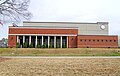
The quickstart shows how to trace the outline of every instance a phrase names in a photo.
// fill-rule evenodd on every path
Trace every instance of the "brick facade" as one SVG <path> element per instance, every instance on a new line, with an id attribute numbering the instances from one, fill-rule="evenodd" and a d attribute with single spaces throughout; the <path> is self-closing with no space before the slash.
<path id="1" fill-rule="evenodd" d="M 85 47 L 85 48 L 88 47 L 93 48 L 100 47 L 98 48 L 105 47 L 105 48 L 108 47 L 106 48 L 113 47 L 118 47 L 118 36 L 103 36 L 105 35 L 101 36 L 96 36 L 98 35 L 94 36 L 88 35 L 83 36 L 85 35 L 81 36 L 78 36 L 77 41 L 77 46 L 78 48 Z"/>
<path id="2" fill-rule="evenodd" d="M 8 47 L 16 47 L 16 41 L 17 43 L 16 39 L 16 36 L 9 35 L 8 38 Z"/>
<path id="3" fill-rule="evenodd" d="M 9 28 L 9 34 L 76 34 L 77 35 L 78 34 L 78 30 L 76 29 L 39 29 L 35 28 L 37 29 L 33 28 L 35 29 L 31 28 Z"/>
<path id="4" fill-rule="evenodd" d="M 69 36 L 68 43 L 69 43 L 68 47 L 69 45 L 69 48 L 77 48 L 77 36 Z"/>
<path id="5" fill-rule="evenodd" d="M 61 35 L 59 36 L 64 35 L 77 35 L 75 36 L 71 36 L 73 37 L 68 36 L 68 44 L 69 42 L 68 47 L 72 48 L 76 48 L 77 46 L 77 40 L 76 42 L 77 39 L 78 29 L 48 29 L 34 28 L 9 28 L 9 34 L 13 34 L 11 35 L 9 35 L 8 38 L 8 47 L 16 47 L 17 39 L 16 41 L 17 37 L 17 33 L 19 36 L 20 34 L 25 35 L 26 33 L 28 37 L 28 34 L 31 35 L 35 34 L 34 35 L 34 36 L 37 35 L 41 34 L 39 35 L 43 34 L 41 35 L 46 34 L 48 34 L 46 35 L 53 34 L 51 35 L 57 34 L 58 36 Z"/>
<path id="6" fill-rule="evenodd" d="M 31 27 L 9 27 L 8 43 L 8 47 L 16 47 L 17 40 L 18 41 L 20 40 L 16 39 L 19 37 L 17 36 L 23 36 L 21 40 L 22 41 L 24 41 L 20 44 L 22 44 L 26 41 L 28 41 L 24 39 L 26 35 L 27 37 L 28 35 L 28 40 L 30 44 L 31 42 L 30 43 L 31 39 L 31 36 L 35 36 L 34 37 L 33 41 L 35 41 L 34 43 L 36 47 L 37 39 L 38 37 L 36 36 L 41 36 L 41 38 L 42 40 L 44 35 L 45 36 L 50 35 L 47 37 L 51 36 L 55 36 L 53 37 L 59 36 L 60 38 L 60 40 L 57 40 L 62 44 L 62 37 L 60 36 L 64 36 L 67 38 L 65 38 L 66 40 L 63 39 L 63 40 L 67 42 L 65 42 L 68 48 L 111 48 L 118 47 L 118 36 L 102 35 L 78 35 L 78 28 L 73 28 L 75 29 L 69 28 L 58 28 L 60 27 L 54 28 L 56 27 L 52 28 L 47 28 Z M 51 40 L 55 42 L 55 38 L 54 40 Z M 43 45 L 43 40 L 41 41 L 42 43 Z M 79 31 L 80 33 L 80 30 Z M 49 40 L 48 41 L 49 43 Z"/>

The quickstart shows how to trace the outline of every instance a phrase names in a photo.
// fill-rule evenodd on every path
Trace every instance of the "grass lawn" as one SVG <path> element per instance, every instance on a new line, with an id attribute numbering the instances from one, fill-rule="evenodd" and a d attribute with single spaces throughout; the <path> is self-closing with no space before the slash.
<path id="1" fill-rule="evenodd" d="M 120 49 L 118 48 L 63 48 L 61 49 L 62 48 L 53 49 L 50 48 L 50 49 L 45 48 L 47 49 L 32 48 L 0 48 L 0 56 L 120 56 Z"/>

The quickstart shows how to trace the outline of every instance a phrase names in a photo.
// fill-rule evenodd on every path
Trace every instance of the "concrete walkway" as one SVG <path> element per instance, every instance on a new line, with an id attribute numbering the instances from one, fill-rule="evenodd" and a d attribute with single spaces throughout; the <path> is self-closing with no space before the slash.
<path id="1" fill-rule="evenodd" d="M 120 56 L 0 56 L 0 57 L 5 58 L 120 58 Z"/>

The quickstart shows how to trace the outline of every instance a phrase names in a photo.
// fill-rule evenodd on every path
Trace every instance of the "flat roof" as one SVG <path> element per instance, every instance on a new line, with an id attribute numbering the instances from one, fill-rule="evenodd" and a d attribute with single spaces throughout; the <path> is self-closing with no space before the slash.
<path id="1" fill-rule="evenodd" d="M 64 26 L 66 27 L 60 26 L 10 26 L 8 27 L 13 27 L 24 28 L 24 27 L 27 28 L 79 28 L 77 27 L 70 27 L 66 26 L 68 27 Z"/>
<path id="2" fill-rule="evenodd" d="M 97 23 L 89 22 L 39 22 L 29 21 L 25 21 L 22 23 L 53 23 L 66 24 L 102 24 L 100 23 L 108 24 L 108 22 L 95 22 Z"/>

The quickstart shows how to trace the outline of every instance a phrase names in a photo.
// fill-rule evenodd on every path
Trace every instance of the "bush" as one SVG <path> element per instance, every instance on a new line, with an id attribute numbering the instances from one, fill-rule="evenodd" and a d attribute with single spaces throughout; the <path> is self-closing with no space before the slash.
<path id="1" fill-rule="evenodd" d="M 48 46 L 44 43 L 42 46 L 42 48 L 46 48 Z"/>
<path id="2" fill-rule="evenodd" d="M 64 44 L 61 46 L 64 48 L 66 48 L 66 45 Z"/>
<path id="3" fill-rule="evenodd" d="M 41 47 L 38 43 L 37 46 L 37 48 L 40 48 Z"/>
<path id="4" fill-rule="evenodd" d="M 20 43 L 17 43 L 16 46 L 16 48 L 20 48 Z"/>
<path id="5" fill-rule="evenodd" d="M 27 42 L 23 43 L 23 48 L 27 48 L 27 43 L 25 43 Z"/>
<path id="6" fill-rule="evenodd" d="M 33 48 L 33 44 L 32 43 L 28 46 L 31 48 Z"/>
<path id="7" fill-rule="evenodd" d="M 49 48 L 53 48 L 52 43 L 51 45 L 50 43 Z"/>
<path id="8" fill-rule="evenodd" d="M 56 48 L 59 48 L 59 44 L 56 44 Z"/>

